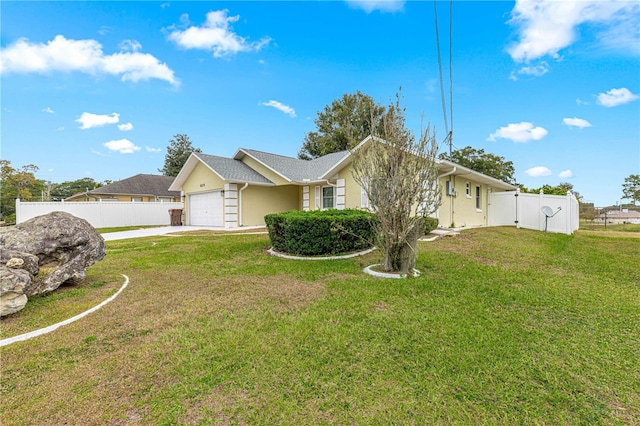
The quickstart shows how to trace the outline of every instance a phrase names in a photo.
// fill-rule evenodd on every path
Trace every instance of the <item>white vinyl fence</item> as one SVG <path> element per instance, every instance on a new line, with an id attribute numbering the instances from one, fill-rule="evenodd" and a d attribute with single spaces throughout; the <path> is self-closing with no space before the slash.
<path id="1" fill-rule="evenodd" d="M 574 195 L 570 192 L 565 196 L 522 193 L 518 190 L 514 191 L 490 193 L 489 202 L 488 226 L 503 226 L 507 225 L 543 231 L 545 230 L 545 220 L 546 216 L 541 209 L 546 205 L 554 215 L 547 218 L 546 227 L 547 232 L 571 234 L 579 228 L 579 204 Z"/>
<path id="2" fill-rule="evenodd" d="M 16 199 L 16 223 L 21 223 L 35 217 L 55 211 L 62 211 L 87 220 L 95 228 L 157 225 L 162 226 L 171 224 L 169 209 L 183 209 L 183 202 L 111 202 L 22 202 Z"/>

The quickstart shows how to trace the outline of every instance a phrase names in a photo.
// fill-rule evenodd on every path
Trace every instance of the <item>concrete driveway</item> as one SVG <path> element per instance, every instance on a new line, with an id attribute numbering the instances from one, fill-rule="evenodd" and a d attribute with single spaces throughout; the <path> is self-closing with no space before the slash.
<path id="1" fill-rule="evenodd" d="M 259 230 L 263 230 L 264 226 L 233 228 L 223 228 L 194 226 L 162 226 L 164 227 L 145 228 L 141 229 L 107 233 L 101 234 L 105 241 L 110 241 L 144 237 L 165 235 L 175 233 L 177 234 L 189 231 L 205 230 L 214 231 L 223 231 L 231 233 L 239 231 L 247 231 L 252 229 Z"/>
<path id="2" fill-rule="evenodd" d="M 187 226 L 162 226 L 164 227 L 147 228 L 101 234 L 105 241 L 110 241 L 143 237 L 164 235 L 172 233 L 176 233 L 199 230 L 211 230 L 216 229 L 209 227 Z"/>

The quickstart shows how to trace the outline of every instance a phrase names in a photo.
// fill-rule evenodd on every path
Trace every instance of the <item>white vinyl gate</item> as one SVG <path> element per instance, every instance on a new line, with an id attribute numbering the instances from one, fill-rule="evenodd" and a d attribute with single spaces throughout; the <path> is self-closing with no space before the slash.
<path id="1" fill-rule="evenodd" d="M 188 208 L 189 220 L 188 225 L 197 226 L 207 226 L 220 227 L 224 226 L 224 202 L 223 191 L 218 190 L 204 193 L 190 194 Z"/>
<path id="2" fill-rule="evenodd" d="M 578 201 L 570 191 L 566 196 L 522 193 L 518 191 L 513 191 L 489 193 L 489 203 L 488 226 L 513 226 L 543 231 L 545 230 L 545 216 L 540 209 L 544 206 L 548 206 L 555 214 L 546 220 L 546 228 L 547 232 L 571 234 L 579 228 L 579 208 Z"/>

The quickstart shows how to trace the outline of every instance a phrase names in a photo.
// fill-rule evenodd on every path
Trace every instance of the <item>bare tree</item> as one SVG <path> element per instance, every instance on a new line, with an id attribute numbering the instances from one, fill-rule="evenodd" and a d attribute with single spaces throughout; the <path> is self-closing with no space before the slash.
<path id="1" fill-rule="evenodd" d="M 440 204 L 440 190 L 437 179 L 437 167 L 436 158 L 438 146 L 429 126 L 421 131 L 420 139 L 416 140 L 412 132 L 405 127 L 405 109 L 401 106 L 399 93 L 394 104 L 388 107 L 383 118 L 383 135 L 374 135 L 367 143 L 353 149 L 353 177 L 363 189 L 369 200 L 369 207 L 378 214 L 377 243 L 384 253 L 383 270 L 389 272 L 412 273 L 417 257 L 416 247 L 418 238 L 421 234 L 423 218 L 434 212 Z"/>

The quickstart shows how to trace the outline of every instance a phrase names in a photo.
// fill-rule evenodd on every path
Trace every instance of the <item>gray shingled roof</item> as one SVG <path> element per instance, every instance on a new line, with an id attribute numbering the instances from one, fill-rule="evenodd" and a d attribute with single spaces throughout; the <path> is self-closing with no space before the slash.
<path id="1" fill-rule="evenodd" d="M 168 176 L 144 174 L 139 174 L 128 178 L 112 183 L 90 191 L 88 193 L 93 195 L 110 194 L 155 196 L 160 197 L 180 197 L 180 191 L 169 191 L 168 189 L 175 177 Z"/>
<path id="2" fill-rule="evenodd" d="M 305 160 L 249 149 L 242 148 L 242 150 L 288 179 L 295 182 L 302 182 L 306 180 L 316 181 L 349 152 L 347 151 L 342 151 L 326 155 L 317 159 L 309 160 Z"/>
<path id="3" fill-rule="evenodd" d="M 230 158 L 222 157 L 199 153 L 194 153 L 200 160 L 211 168 L 222 177 L 223 180 L 267 184 L 274 184 L 270 180 L 266 178 L 259 173 L 248 166 L 241 161 Z"/>

